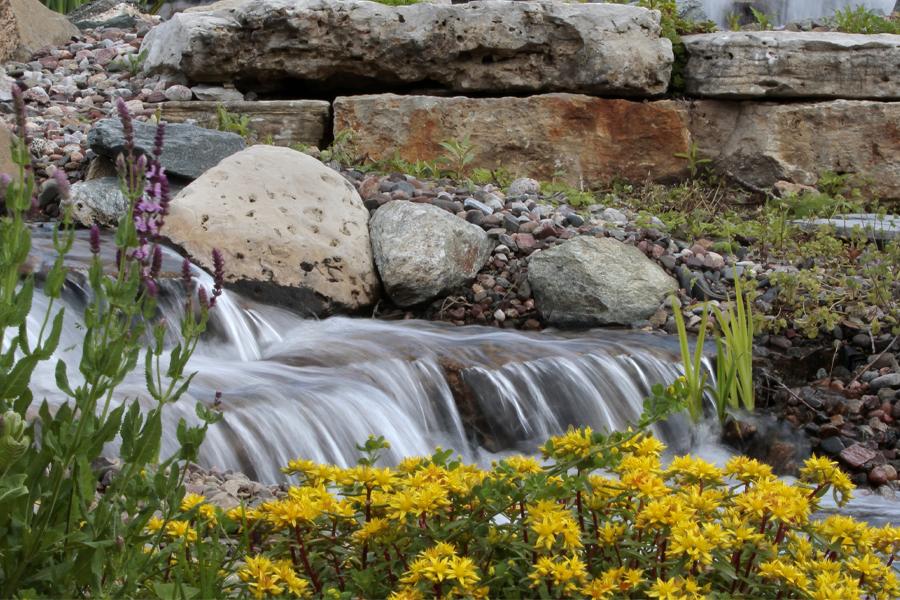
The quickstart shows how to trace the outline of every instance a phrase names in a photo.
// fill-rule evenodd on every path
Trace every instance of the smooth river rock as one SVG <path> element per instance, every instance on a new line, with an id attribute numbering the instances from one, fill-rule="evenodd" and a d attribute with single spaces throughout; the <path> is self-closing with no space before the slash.
<path id="1" fill-rule="evenodd" d="M 537 306 L 548 323 L 562 327 L 586 327 L 611 324 L 625 325 L 648 318 L 657 310 L 665 296 L 677 289 L 677 283 L 665 271 L 636 248 L 610 238 L 579 236 L 552 248 L 532 255 L 528 270 L 528 280 L 533 290 Z"/>
<path id="2" fill-rule="evenodd" d="M 191 119 L 204 127 L 214 128 L 217 124 L 219 107 L 232 114 L 248 118 L 248 130 L 259 142 L 270 141 L 274 144 L 287 146 L 299 143 L 321 147 L 326 137 L 326 126 L 329 121 L 331 106 L 329 102 L 318 100 L 274 100 L 270 101 L 205 101 L 167 102 L 159 104 L 164 121 L 180 123 Z"/>
<path id="3" fill-rule="evenodd" d="M 716 159 L 716 166 L 722 171 L 760 188 L 769 188 L 780 180 L 814 186 L 823 172 L 856 173 L 865 192 L 890 200 L 900 199 L 900 113 L 900 102 L 884 102 L 839 100 L 830 102 L 777 104 L 773 103 L 703 100 L 683 103 L 688 115 L 691 134 L 703 156 Z"/>
<path id="4" fill-rule="evenodd" d="M 227 157 L 246 148 L 244 140 L 239 135 L 181 123 L 183 124 L 166 124 L 163 149 L 160 161 L 168 174 L 191 179 L 195 179 Z M 91 149 L 99 155 L 114 159 L 124 150 L 124 138 L 122 125 L 119 119 L 105 119 L 95 123 L 88 136 L 88 143 Z M 157 126 L 146 122 L 134 121 L 135 151 L 139 154 L 152 152 Z"/>
<path id="5" fill-rule="evenodd" d="M 434 205 L 393 200 L 376 210 L 369 224 L 374 256 L 386 292 L 397 306 L 411 306 L 445 294 L 472 280 L 490 257 L 494 244 L 482 229 Z"/>
<path id="6" fill-rule="evenodd" d="M 46 46 L 54 46 L 66 43 L 73 37 L 79 35 L 79 30 L 64 16 L 47 8 L 37 0 L 0 0 L 0 64 L 10 60 L 28 61 L 33 53 Z"/>
<path id="7" fill-rule="evenodd" d="M 871 35 L 823 32 L 761 31 L 757 32 L 723 32 L 684 36 L 683 40 L 689 56 L 684 75 L 687 93 L 691 95 L 726 98 L 803 98 L 900 99 L 900 36 L 887 34 Z"/>
<path id="8" fill-rule="evenodd" d="M 635 181 L 676 179 L 687 175 L 687 161 L 674 155 L 689 150 L 690 138 L 680 107 L 673 102 L 639 102 L 617 99 L 604 99 L 572 94 L 551 94 L 523 97 L 486 98 L 380 95 L 337 97 L 334 106 L 334 132 L 350 131 L 356 153 L 374 160 L 387 159 L 397 155 L 408 161 L 435 160 L 446 153 L 439 143 L 449 139 L 470 140 L 474 154 L 473 165 L 491 168 L 503 167 L 513 174 L 543 179 L 562 178 L 574 185 L 608 182 L 615 178 Z"/>
<path id="9" fill-rule="evenodd" d="M 210 269 L 212 248 L 220 248 L 225 256 L 227 281 L 234 287 L 256 299 L 284 305 L 304 313 L 320 315 L 359 310 L 373 303 L 378 295 L 378 281 L 373 261 L 367 225 L 368 213 L 354 187 L 339 174 L 306 154 L 284 147 L 257 145 L 228 157 L 188 186 L 174 199 L 163 231 L 165 236 L 205 268 Z"/>
<path id="10" fill-rule="evenodd" d="M 480 1 L 461 4 L 420 3 L 397 7 L 361 0 L 224 0 L 205 9 L 179 13 L 147 34 L 141 49 L 148 51 L 145 66 L 147 72 L 185 78 L 192 82 L 253 82 L 255 89 L 303 85 L 307 90 L 380 91 L 404 86 L 435 87 L 458 92 L 501 93 L 531 93 L 563 91 L 624 96 L 657 96 L 667 90 L 673 59 L 670 41 L 660 37 L 659 12 L 626 5 L 549 2 Z"/>

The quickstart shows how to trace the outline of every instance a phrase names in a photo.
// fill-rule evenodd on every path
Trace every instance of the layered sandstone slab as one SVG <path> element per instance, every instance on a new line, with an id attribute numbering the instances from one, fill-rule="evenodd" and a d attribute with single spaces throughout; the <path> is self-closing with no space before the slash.
<path id="1" fill-rule="evenodd" d="M 326 137 L 326 128 L 330 115 L 331 108 L 329 102 L 316 100 L 286 100 L 284 101 L 235 101 L 219 102 L 203 101 L 169 102 L 159 104 L 163 119 L 169 122 L 179 123 L 192 120 L 202 127 L 215 128 L 218 122 L 218 111 L 219 107 L 232 114 L 248 118 L 248 130 L 256 140 L 283 146 L 289 146 L 297 143 L 310 145 L 321 146 Z"/>
<path id="2" fill-rule="evenodd" d="M 755 186 L 770 187 L 780 179 L 813 186 L 824 171 L 857 174 L 869 192 L 886 199 L 900 199 L 900 102 L 886 102 L 839 100 L 830 102 L 785 104 L 705 100 L 683 104 L 692 136 L 703 154 L 715 159 L 718 168 Z"/>
<path id="3" fill-rule="evenodd" d="M 674 154 L 688 151 L 690 139 L 682 107 L 673 102 L 648 103 L 565 94 L 552 94 L 524 97 L 486 98 L 384 95 L 338 97 L 333 105 L 335 133 L 350 130 L 355 152 L 374 161 L 398 156 L 408 161 L 434 160 L 443 155 L 442 141 L 469 139 L 474 153 L 472 164 L 489 168 L 502 167 L 515 174 L 545 179 L 561 177 L 573 184 L 607 182 L 617 178 L 639 181 L 647 179 L 671 180 L 687 174 L 687 162 Z"/>
<path id="4" fill-rule="evenodd" d="M 235 82 L 264 87 L 348 91 L 427 87 L 466 93 L 533 93 L 559 91 L 626 96 L 650 96 L 664 93 L 669 82 L 673 57 L 670 41 L 660 37 L 659 12 L 624 5 L 541 2 L 480 1 L 463 4 L 421 3 L 397 7 L 359 0 L 226 0 L 202 9 L 177 14 L 148 33 L 141 49 L 147 50 L 146 71 L 184 77 L 192 82 Z"/>
<path id="5" fill-rule="evenodd" d="M 757 32 L 722 32 L 687 36 L 683 38 L 689 57 L 684 75 L 688 95 L 723 98 L 815 98 L 868 99 L 900 99 L 900 35 L 867 35 L 826 32 L 761 31 Z"/>

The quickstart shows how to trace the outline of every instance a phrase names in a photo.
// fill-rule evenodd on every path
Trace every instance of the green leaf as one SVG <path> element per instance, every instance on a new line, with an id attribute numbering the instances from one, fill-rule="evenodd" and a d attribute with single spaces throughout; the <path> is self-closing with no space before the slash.
<path id="1" fill-rule="evenodd" d="M 64 361 L 61 359 L 57 361 L 55 372 L 56 385 L 59 389 L 70 397 L 74 397 L 75 393 L 71 389 L 67 374 L 67 367 Z"/>
<path id="2" fill-rule="evenodd" d="M 64 309 L 58 311 L 52 323 L 50 333 L 39 349 L 35 348 L 35 354 L 41 360 L 47 360 L 52 356 L 58 346 L 64 321 Z"/>
<path id="3" fill-rule="evenodd" d="M 0 380 L 0 399 L 11 399 L 16 398 L 23 394 L 27 388 L 34 370 L 38 362 L 37 356 L 29 355 L 21 359 L 13 368 L 7 376 Z"/>

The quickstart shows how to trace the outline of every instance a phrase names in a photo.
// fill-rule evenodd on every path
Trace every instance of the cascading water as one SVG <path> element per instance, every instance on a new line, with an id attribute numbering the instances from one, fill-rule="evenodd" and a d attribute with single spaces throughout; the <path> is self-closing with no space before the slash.
<path id="1" fill-rule="evenodd" d="M 210 330 L 191 360 L 190 369 L 197 371 L 190 393 L 164 411 L 164 455 L 175 451 L 174 429 L 179 417 L 194 423 L 196 401 L 210 402 L 216 390 L 221 390 L 224 420 L 210 428 L 201 450 L 201 461 L 208 465 L 239 470 L 262 482 L 281 481 L 280 467 L 296 456 L 348 466 L 357 459 L 356 445 L 371 434 L 382 435 L 393 445 L 386 460 L 395 462 L 404 456 L 430 454 L 437 444 L 458 450 L 466 460 L 482 462 L 505 451 L 533 452 L 539 442 L 571 425 L 616 430 L 635 420 L 653 383 L 668 383 L 679 374 L 676 343 L 671 338 L 620 331 L 598 330 L 569 335 L 557 333 L 525 333 L 485 327 L 457 327 L 419 321 L 387 322 L 366 319 L 332 318 L 321 321 L 306 320 L 278 308 L 254 304 L 226 291 L 213 312 Z M 82 334 L 79 323 L 90 290 L 80 283 L 76 268 L 85 266 L 90 256 L 82 239 L 68 259 L 76 271 L 68 280 L 63 300 L 67 314 L 57 356 L 68 363 L 71 382 L 77 384 L 78 351 Z M 722 465 L 730 454 L 705 428 L 694 429 L 685 418 L 677 415 L 655 430 L 674 451 L 694 451 Z M 898 503 L 870 496 L 841 509 L 875 522 L 900 519 Z M 46 397 L 52 406 L 62 401 L 53 383 L 55 359 L 41 364 L 31 385 L 36 398 Z M 174 328 L 183 309 L 183 289 L 171 281 L 164 284 L 160 310 Z M 143 375 L 137 372 L 119 388 L 119 399 L 145 397 Z M 52 256 L 46 232 L 35 231 L 36 272 L 41 272 L 41 259 Z M 45 296 L 36 293 L 28 328 L 33 335 L 48 305 Z M 177 273 L 181 258 L 169 251 L 162 270 Z M 201 285 L 212 287 L 211 278 L 199 268 L 193 272 Z"/>
<path id="2" fill-rule="evenodd" d="M 895 0 L 738 0 L 702 0 L 701 4 L 706 15 L 722 27 L 727 26 L 729 14 L 742 14 L 746 7 L 751 6 L 769 15 L 775 25 L 783 25 L 790 22 L 797 22 L 809 19 L 819 19 L 832 16 L 836 11 L 861 6 L 888 16 L 894 8 Z"/>
<path id="3" fill-rule="evenodd" d="M 208 465 L 240 470 L 266 483 L 282 479 L 278 468 L 296 456 L 348 465 L 357 459 L 356 446 L 370 434 L 382 435 L 392 443 L 390 459 L 431 453 L 436 445 L 455 448 L 471 461 L 504 450 L 531 451 L 548 436 L 561 433 L 570 425 L 588 425 L 601 430 L 617 430 L 636 420 L 652 384 L 671 382 L 679 374 L 675 347 L 668 338 L 614 331 L 586 332 L 573 337 L 551 334 L 532 334 L 481 327 L 456 327 L 418 321 L 394 322 L 344 318 L 305 320 L 278 308 L 258 305 L 226 292 L 215 307 L 209 333 L 193 357 L 189 368 L 198 372 L 189 394 L 163 412 L 168 432 L 173 432 L 179 417 L 193 422 L 195 401 L 211 401 L 216 390 L 222 390 L 223 421 L 210 429 L 200 457 Z M 67 362 L 74 383 L 80 337 L 79 318 L 90 291 L 71 276 L 63 299 L 68 314 L 58 357 Z M 164 282 L 160 309 L 175 334 L 184 302 L 183 291 L 175 279 Z M 52 370 L 56 359 L 44 363 L 34 377 L 35 395 L 59 403 Z M 677 417 L 656 432 L 674 447 L 687 448 L 691 433 L 684 419 Z M 119 387 L 120 397 L 144 398 L 143 372 L 137 372 Z M 37 329 L 46 308 L 46 297 L 36 295 L 29 327 Z M 69 260 L 76 268 L 89 260 L 87 251 L 80 242 Z M 35 255 L 50 256 L 47 238 L 35 235 Z M 163 271 L 178 272 L 180 257 L 168 252 Z M 211 288 L 212 280 L 199 268 L 193 273 L 201 285 Z M 175 450 L 174 435 L 164 436 L 163 451 Z"/>

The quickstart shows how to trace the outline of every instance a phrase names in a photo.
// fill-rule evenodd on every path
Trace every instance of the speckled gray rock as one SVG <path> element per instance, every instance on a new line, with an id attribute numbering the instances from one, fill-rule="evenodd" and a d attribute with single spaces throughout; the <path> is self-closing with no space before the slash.
<path id="1" fill-rule="evenodd" d="M 805 98 L 900 99 L 900 35 L 872 35 L 820 32 L 761 31 L 757 32 L 722 32 L 687 36 L 683 38 L 689 57 L 684 76 L 688 94 L 710 97 L 735 98 Z"/>
<path id="2" fill-rule="evenodd" d="M 433 205 L 393 200 L 377 210 L 369 223 L 374 258 L 384 286 L 391 299 L 399 306 L 411 306 L 449 292 L 473 279 L 490 257 L 494 244 L 483 230 Z"/>
<path id="3" fill-rule="evenodd" d="M 636 248 L 612 239 L 582 236 L 574 238 L 548 250 L 533 255 L 529 263 L 528 280 L 532 288 L 538 308 L 548 323 L 563 327 L 580 327 L 613 324 L 628 324 L 648 318 L 658 309 L 662 299 L 677 288 L 675 280 Z"/>
<path id="4" fill-rule="evenodd" d="M 167 124 L 165 132 L 164 148 L 161 159 L 162 164 L 168 174 L 191 179 L 195 179 L 227 157 L 244 149 L 246 144 L 239 135 L 204 128 L 188 124 Z M 88 137 L 88 143 L 91 149 L 98 154 L 114 159 L 124 150 L 124 138 L 121 122 L 117 119 L 106 119 L 96 122 Z M 156 128 L 152 123 L 134 121 L 135 149 L 137 153 L 150 153 L 153 147 Z"/>
<path id="5" fill-rule="evenodd" d="M 240 80 L 264 83 L 295 80 L 314 82 L 332 89 L 358 89 L 424 83 L 459 92 L 516 93 L 562 91 L 629 96 L 659 95 L 667 90 L 673 59 L 670 41 L 660 37 L 660 13 L 631 5 L 550 2 L 473 2 L 462 4 L 421 3 L 394 7 L 364 0 L 225 0 L 202 10 L 181 13 L 150 31 L 141 47 L 149 52 L 144 66 L 148 72 L 186 78 L 193 82 L 220 83 Z"/>
<path id="6" fill-rule="evenodd" d="M 115 227 L 127 208 L 127 201 L 122 193 L 118 179 L 113 177 L 102 178 L 79 182 L 72 185 L 70 191 L 70 197 L 64 204 L 72 207 L 72 215 L 75 221 L 85 226 L 95 224 L 106 227 Z"/>

